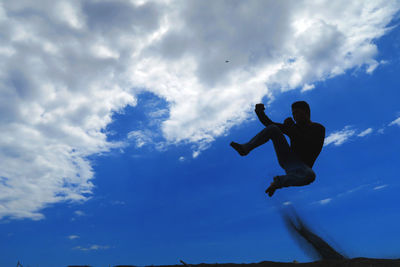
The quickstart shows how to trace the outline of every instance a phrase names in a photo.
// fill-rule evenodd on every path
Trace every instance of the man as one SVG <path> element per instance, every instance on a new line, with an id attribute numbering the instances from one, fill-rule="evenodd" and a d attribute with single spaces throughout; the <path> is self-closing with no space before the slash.
<path id="1" fill-rule="evenodd" d="M 256 104 L 255 111 L 259 119 L 266 127 L 246 144 L 239 144 L 232 141 L 230 145 L 242 156 L 246 155 L 255 148 L 265 143 L 271 139 L 273 143 L 280 166 L 285 170 L 286 175 L 275 176 L 271 185 L 267 188 L 266 193 L 271 197 L 277 189 L 290 186 L 301 186 L 309 184 L 314 181 L 316 176 L 312 167 L 323 146 L 325 135 L 325 128 L 320 124 L 310 121 L 310 106 L 304 101 L 299 101 L 292 104 L 292 111 L 293 119 L 289 117 L 285 120 L 283 124 L 274 122 L 269 119 L 264 112 L 265 108 L 263 104 Z M 290 147 L 283 134 L 286 134 L 290 139 Z"/>

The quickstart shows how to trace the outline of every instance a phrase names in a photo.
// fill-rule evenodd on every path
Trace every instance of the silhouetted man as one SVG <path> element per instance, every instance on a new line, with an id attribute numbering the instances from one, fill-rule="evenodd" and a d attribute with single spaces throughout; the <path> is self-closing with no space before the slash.
<path id="1" fill-rule="evenodd" d="M 313 165 L 323 146 L 325 135 L 325 128 L 320 124 L 310 121 L 310 109 L 308 104 L 304 101 L 299 101 L 292 104 L 292 113 L 294 120 L 290 117 L 286 119 L 283 124 L 274 122 L 269 119 L 264 112 L 265 108 L 263 104 L 256 104 L 255 111 L 259 119 L 266 127 L 248 142 L 244 144 L 239 144 L 232 141 L 230 145 L 242 156 L 246 155 L 255 148 L 265 143 L 271 139 L 273 143 L 280 166 L 285 170 L 286 175 L 275 176 L 271 184 L 266 191 L 270 197 L 274 194 L 275 190 L 283 187 L 294 186 L 301 186 L 309 184 L 314 181 L 316 176 L 312 168 Z M 290 147 L 283 134 L 286 134 L 290 139 L 291 144 Z"/>

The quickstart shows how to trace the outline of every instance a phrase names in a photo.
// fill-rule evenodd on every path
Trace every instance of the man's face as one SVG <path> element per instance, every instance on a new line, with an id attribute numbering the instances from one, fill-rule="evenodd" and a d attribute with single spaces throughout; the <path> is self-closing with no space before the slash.
<path id="1" fill-rule="evenodd" d="M 299 124 L 303 124 L 309 121 L 310 119 L 306 111 L 303 110 L 298 108 L 294 108 L 293 110 L 292 108 L 292 114 L 295 121 Z"/>

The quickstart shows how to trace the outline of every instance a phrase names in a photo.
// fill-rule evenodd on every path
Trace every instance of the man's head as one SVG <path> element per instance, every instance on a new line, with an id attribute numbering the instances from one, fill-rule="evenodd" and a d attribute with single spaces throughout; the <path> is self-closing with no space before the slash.
<path id="1" fill-rule="evenodd" d="M 293 117 L 296 122 L 297 123 L 302 124 L 306 123 L 310 121 L 310 108 L 307 102 L 303 101 L 297 101 L 292 104 L 292 113 Z"/>

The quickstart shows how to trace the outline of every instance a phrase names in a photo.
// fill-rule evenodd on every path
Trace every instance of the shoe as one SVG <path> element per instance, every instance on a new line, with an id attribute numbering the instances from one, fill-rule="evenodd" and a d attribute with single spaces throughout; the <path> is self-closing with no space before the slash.
<path id="1" fill-rule="evenodd" d="M 242 156 L 246 156 L 248 153 L 245 152 L 242 145 L 235 142 L 231 142 L 230 145 L 232 147 Z"/>
<path id="2" fill-rule="evenodd" d="M 272 197 L 272 196 L 276 190 L 277 189 L 278 189 L 274 182 L 273 181 L 267 189 L 266 189 L 265 193 L 266 193 L 270 196 L 268 197 Z"/>

